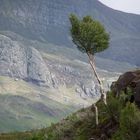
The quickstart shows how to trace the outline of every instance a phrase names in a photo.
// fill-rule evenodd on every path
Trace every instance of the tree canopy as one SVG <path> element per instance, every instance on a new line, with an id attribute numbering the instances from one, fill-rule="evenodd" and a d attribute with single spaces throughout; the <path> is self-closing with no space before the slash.
<path id="1" fill-rule="evenodd" d="M 89 16 L 84 16 L 82 20 L 78 19 L 78 17 L 72 14 L 70 15 L 71 29 L 71 33 L 74 44 L 76 45 L 78 49 L 84 53 L 88 53 L 94 55 L 94 54 L 102 51 L 109 47 L 109 35 L 105 30 L 104 26 L 99 22 L 93 19 Z"/>

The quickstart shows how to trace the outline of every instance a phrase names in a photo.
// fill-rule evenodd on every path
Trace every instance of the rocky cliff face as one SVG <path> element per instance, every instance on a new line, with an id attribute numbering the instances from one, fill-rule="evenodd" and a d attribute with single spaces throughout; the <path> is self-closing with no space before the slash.
<path id="1" fill-rule="evenodd" d="M 26 48 L 22 46 L 22 45 L 15 41 L 13 41 L 9 38 L 5 36 L 1 35 L 0 36 L 0 74 L 3 75 L 12 77 L 16 78 L 20 78 L 25 80 L 33 82 L 40 85 L 46 85 L 50 87 L 52 84 L 50 72 L 46 66 L 46 65 L 39 52 L 35 49 L 31 47 Z"/>
<path id="2" fill-rule="evenodd" d="M 27 38 L 40 40 L 41 41 L 47 41 L 56 44 L 68 46 L 72 46 L 72 42 L 70 41 L 69 34 L 69 20 L 68 18 L 70 13 L 75 13 L 79 16 L 90 15 L 101 21 L 106 27 L 108 32 L 110 32 L 111 37 L 111 41 L 110 43 L 111 47 L 106 51 L 99 56 L 102 57 L 115 60 L 116 61 L 125 61 L 136 65 L 140 65 L 140 62 L 138 61 L 140 49 L 139 48 L 140 41 L 139 35 L 140 37 L 140 16 L 137 15 L 127 14 L 121 12 L 115 11 L 103 5 L 96 0 L 72 0 L 68 1 L 62 0 L 26 0 L 26 2 L 22 0 L 13 0 L 15 1 L 7 0 L 0 0 L 0 30 L 9 30 L 17 33 Z M 134 57 L 128 57 L 132 55 Z"/>

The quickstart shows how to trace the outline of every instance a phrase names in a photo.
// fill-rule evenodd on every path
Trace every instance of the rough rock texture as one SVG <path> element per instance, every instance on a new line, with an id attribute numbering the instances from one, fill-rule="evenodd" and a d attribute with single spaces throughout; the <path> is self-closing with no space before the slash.
<path id="1" fill-rule="evenodd" d="M 121 91 L 124 91 L 127 95 L 127 89 L 128 87 L 131 88 L 132 92 L 133 90 L 134 95 L 134 99 L 137 104 L 140 105 L 140 70 L 138 70 L 134 71 L 126 72 L 125 74 L 121 75 L 117 81 L 118 82 L 113 83 L 112 85 L 112 89 L 113 91 L 116 95 L 121 93 Z"/>
<path id="2" fill-rule="evenodd" d="M 37 84 L 42 85 L 46 85 L 50 87 L 52 84 L 51 76 L 49 71 L 42 57 L 38 51 L 32 47 L 28 48 L 23 47 L 22 45 L 17 42 L 13 41 L 9 38 L 5 36 L 1 35 L 0 36 L 0 74 L 6 76 L 4 75 L 9 76 L 15 78 L 20 78 L 29 81 L 31 81 Z"/>
<path id="3" fill-rule="evenodd" d="M 61 86 L 65 86 L 65 87 L 74 89 L 75 94 L 79 96 L 81 98 L 85 100 L 88 98 L 96 98 L 100 97 L 99 88 L 96 79 L 92 73 L 90 66 L 87 63 L 81 67 L 80 63 L 72 62 L 71 60 L 67 61 L 66 62 L 68 63 L 63 63 L 66 61 L 57 60 L 59 61 L 54 60 L 56 61 L 50 60 L 52 61 L 47 61 L 48 65 L 49 68 L 52 73 L 51 74 L 53 78 L 52 80 L 53 82 L 53 87 L 57 88 L 57 87 Z M 75 64 L 76 66 L 76 67 L 74 66 Z M 52 75 L 55 74 L 55 76 Z M 69 63 L 71 62 L 72 64 Z"/>
<path id="4" fill-rule="evenodd" d="M 90 86 L 85 84 L 80 84 L 79 88 L 76 89 L 76 92 L 79 93 L 81 98 L 86 98 L 87 97 L 92 98 L 99 97 L 100 96 L 99 87 L 98 88 L 97 83 L 96 85 L 94 81 L 92 81 Z"/>

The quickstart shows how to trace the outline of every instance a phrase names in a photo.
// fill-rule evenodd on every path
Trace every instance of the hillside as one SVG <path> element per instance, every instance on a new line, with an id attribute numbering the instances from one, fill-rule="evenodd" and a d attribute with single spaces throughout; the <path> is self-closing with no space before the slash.
<path id="1" fill-rule="evenodd" d="M 97 101 L 100 95 L 98 85 L 92 72 L 87 60 L 87 56 L 79 52 L 74 46 L 71 40 L 69 29 L 70 28 L 69 17 L 72 12 L 81 17 L 85 15 L 89 15 L 102 22 L 110 34 L 111 40 L 109 49 L 102 53 L 96 55 L 96 59 L 97 69 L 103 82 L 106 91 L 107 91 L 111 83 L 117 79 L 122 72 L 136 68 L 140 65 L 139 57 L 140 47 L 139 48 L 140 40 L 140 16 L 121 12 L 110 9 L 99 2 L 95 0 L 71 0 L 67 1 L 63 0 L 13 0 L 0 0 L 0 132 L 24 131 L 49 126 L 53 123 L 59 122 L 63 118 L 72 113 L 84 107 L 88 107 L 93 103 Z"/>
<path id="2" fill-rule="evenodd" d="M 96 0 L 87 0 L 89 1 L 81 0 L 74 1 L 74 0 L 69 1 L 59 0 L 42 0 L 38 1 L 28 0 L 26 2 L 21 0 L 9 1 L 11 0 L 0 0 L 0 30 L 5 31 L 11 31 L 21 35 L 29 39 L 37 40 L 43 42 L 47 42 L 58 45 L 63 46 L 71 47 L 73 45 L 70 38 L 69 31 L 69 22 L 68 18 L 70 13 L 75 13 L 80 16 L 89 15 L 97 19 L 103 23 L 107 29 L 111 36 L 110 48 L 103 53 L 98 56 L 105 58 L 111 59 L 117 61 L 123 61 L 128 62 L 134 65 L 140 65 L 140 62 L 138 61 L 140 49 L 139 45 L 140 43 L 140 26 L 139 28 L 140 20 L 140 16 L 131 14 L 128 14 L 121 12 L 113 10 L 105 6 Z M 134 57 L 128 57 L 132 55 Z"/>
<path id="3" fill-rule="evenodd" d="M 51 123 L 55 123 L 62 119 L 65 115 L 66 116 L 79 108 L 74 105 L 70 104 L 66 104 L 59 101 L 57 101 L 48 96 L 46 91 L 32 84 L 26 83 L 25 81 L 21 80 L 15 81 L 14 79 L 2 76 L 0 76 L 0 133 L 5 132 L 23 131 L 28 130 L 45 127 L 51 125 Z"/>
<path id="4" fill-rule="evenodd" d="M 96 91 L 96 82 L 93 81 L 94 77 L 93 76 L 89 65 L 85 62 L 73 58 L 74 55 L 79 55 L 78 57 L 82 57 L 77 52 L 72 50 L 68 48 L 64 50 L 62 46 L 58 52 L 57 47 L 51 44 L 46 44 L 35 41 L 24 40 L 24 38 L 18 39 L 22 41 L 14 41 L 7 37 L 1 34 L 1 48 L 3 49 L 0 60 L 0 65 L 2 68 L 0 71 L 2 76 L 0 76 L 0 100 L 1 98 L 0 107 L 0 113 L 1 119 L 0 124 L 0 132 L 7 132 L 20 131 L 34 129 L 48 126 L 52 123 L 56 123 L 71 113 L 79 109 L 90 105 L 98 99 L 99 95 Z M 101 69 L 98 69 L 101 75 L 108 84 L 115 80 L 118 77 L 119 73 L 105 71 Z M 113 65 L 121 66 L 120 71 L 131 67 L 131 65 L 125 66 L 121 63 L 117 63 Z M 32 46 L 36 47 L 41 46 L 43 51 L 38 51 L 37 49 L 32 48 Z M 108 68 L 113 69 L 113 67 L 108 64 Z M 30 74 L 28 71 L 26 68 L 30 68 Z M 105 82 L 106 89 L 108 85 Z M 28 56 L 32 56 L 30 60 Z M 31 50 L 33 49 L 33 53 Z M 9 67 L 9 71 L 7 71 Z"/>
<path id="5" fill-rule="evenodd" d="M 100 122 L 98 126 L 95 125 L 95 121 L 94 110 L 91 105 L 91 107 L 84 109 L 81 110 L 69 116 L 68 117 L 57 124 L 52 124 L 51 127 L 38 130 L 30 131 L 26 132 L 18 133 L 0 134 L 0 139 L 5 140 L 88 140 L 86 139 L 95 140 L 123 140 L 127 139 L 130 140 L 134 139 L 135 140 L 139 140 L 140 138 L 139 131 L 140 125 L 139 127 L 140 120 L 139 118 L 140 112 L 136 105 L 132 103 L 125 103 L 122 97 L 118 98 L 114 98 L 111 94 L 109 98 L 108 96 L 108 105 L 107 109 L 101 102 L 98 103 L 99 113 L 99 122 Z"/>
<path id="6" fill-rule="evenodd" d="M 136 97 L 139 92 L 138 90 L 140 86 L 137 82 L 136 87 L 136 88 L 130 86 L 135 80 L 135 79 L 139 80 L 140 70 L 135 71 L 127 72 L 125 74 L 121 75 L 117 81 L 116 82 L 116 86 L 114 87 L 121 85 L 122 81 L 126 80 L 125 82 L 128 82 L 127 81 L 126 78 L 130 80 L 130 85 L 125 85 L 127 89 L 126 91 L 124 88 L 120 91 L 118 86 L 116 89 L 118 90 L 118 96 L 116 96 L 115 90 L 108 92 L 107 101 L 107 106 L 104 105 L 102 101 L 98 101 L 97 106 L 98 106 L 99 114 L 99 124 L 97 127 L 95 123 L 95 118 L 94 107 L 92 106 L 86 108 L 82 108 L 82 109 L 70 115 L 56 124 L 51 124 L 51 126 L 50 127 L 36 130 L 17 133 L 0 134 L 0 139 L 5 140 L 60 140 L 88 140 L 86 139 L 95 140 L 126 140 L 124 139 L 133 140 L 139 140 L 140 138 L 139 132 L 140 126 L 139 127 L 140 120 L 139 115 L 140 117 L 140 111 L 138 107 L 139 104 L 138 99 L 140 99 L 140 98 L 134 98 L 132 101 L 132 96 Z M 130 74 L 134 76 L 130 78 Z"/>

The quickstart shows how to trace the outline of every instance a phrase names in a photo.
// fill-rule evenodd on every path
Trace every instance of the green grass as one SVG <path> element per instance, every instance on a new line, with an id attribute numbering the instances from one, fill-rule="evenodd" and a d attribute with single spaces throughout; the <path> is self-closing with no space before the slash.
<path id="1" fill-rule="evenodd" d="M 97 139 L 101 139 L 101 137 L 105 140 L 139 140 L 140 138 L 139 132 L 140 128 L 140 120 L 139 115 L 140 117 L 140 112 L 136 105 L 133 103 L 126 103 L 124 98 L 120 97 L 116 98 L 109 94 L 108 99 L 108 104 L 107 108 L 102 102 L 98 102 L 99 114 L 99 124 L 97 127 L 95 124 L 95 119 L 94 110 L 92 106 L 84 109 L 79 110 L 79 111 L 68 116 L 67 118 L 56 124 L 52 124 L 51 127 L 38 130 L 30 131 L 26 132 L 18 133 L 0 134 L 0 140 L 12 140 L 10 139 L 17 140 L 25 139 L 28 140 L 87 140 L 91 138 Z"/>
<path id="2" fill-rule="evenodd" d="M 51 123 L 55 123 L 59 121 L 64 117 L 75 110 L 76 109 L 69 106 L 63 105 L 52 100 L 45 98 L 46 104 L 45 106 L 43 105 L 44 106 L 46 111 L 42 111 L 35 107 L 41 104 L 39 103 L 20 96 L 15 96 L 11 95 L 7 94 L 9 95 L 0 95 L 0 132 L 7 132 L 22 131 L 34 129 L 38 128 L 47 127 L 51 125 Z M 52 115 L 49 114 L 52 113 Z M 46 106 L 47 105 L 48 103 L 48 106 Z"/>

